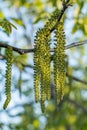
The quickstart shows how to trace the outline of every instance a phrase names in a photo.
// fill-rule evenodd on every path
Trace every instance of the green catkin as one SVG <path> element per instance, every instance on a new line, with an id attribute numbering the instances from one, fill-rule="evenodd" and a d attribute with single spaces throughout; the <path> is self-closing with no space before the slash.
<path id="1" fill-rule="evenodd" d="M 35 102 L 38 102 L 39 100 L 40 95 L 39 90 L 40 78 L 40 74 L 39 76 L 38 72 L 35 72 L 34 77 L 35 81 L 34 79 L 34 85 L 35 97 Z"/>
<path id="2" fill-rule="evenodd" d="M 41 103 L 41 104 L 45 104 L 44 103 L 47 97 L 47 99 L 50 99 L 50 50 L 49 37 L 46 37 L 46 34 L 50 32 L 45 32 L 48 31 L 44 29 L 40 29 L 36 34 L 35 40 L 35 44 L 34 59 L 34 84 L 35 98 L 37 101 L 38 103 L 40 97 Z M 40 90 L 39 88 L 39 83 L 41 88 Z M 39 80 L 36 79 L 38 78 Z"/>
<path id="3" fill-rule="evenodd" d="M 45 77 L 41 76 L 41 89 L 40 87 L 41 91 L 41 99 L 40 101 L 41 105 L 41 109 L 43 113 L 45 110 L 45 105 L 46 95 L 45 90 L 43 84 L 44 86 L 44 78 Z"/>
<path id="4" fill-rule="evenodd" d="M 56 28 L 55 33 L 55 39 L 56 37 L 55 42 L 56 40 L 54 51 L 54 60 L 53 58 L 54 62 L 54 76 L 55 90 L 56 102 L 59 103 L 61 99 L 62 101 L 64 94 L 65 79 L 65 74 L 66 76 L 65 71 L 65 52 L 64 54 L 65 46 L 65 37 L 63 29 L 63 24 L 61 23 L 59 23 Z"/>
<path id="5" fill-rule="evenodd" d="M 42 37 L 44 37 L 44 43 L 43 45 L 42 43 L 41 48 L 43 48 L 42 54 L 41 67 L 41 76 L 43 80 L 41 82 L 41 86 L 44 87 L 45 95 L 46 93 L 46 97 L 49 101 L 50 97 L 50 50 L 49 39 L 47 39 L 46 35 L 45 37 L 45 32 L 43 29 L 44 33 L 44 36 L 43 35 L 42 33 Z"/>
<path id="6" fill-rule="evenodd" d="M 41 95 L 41 109 L 44 114 L 45 108 L 45 95 L 44 90 L 42 90 Z"/>
<path id="7" fill-rule="evenodd" d="M 57 8 L 52 14 L 51 16 L 46 23 L 44 27 L 45 28 L 49 30 L 49 32 L 50 32 L 52 28 L 56 25 L 58 19 L 59 11 Z"/>
<path id="8" fill-rule="evenodd" d="M 34 88 L 35 96 L 35 100 L 37 103 L 40 99 L 41 103 L 41 108 L 43 112 L 45 108 L 45 99 L 50 100 L 51 96 L 50 80 L 51 71 L 50 70 L 51 55 L 50 52 L 50 43 L 49 45 L 50 34 L 52 29 L 56 24 L 58 17 L 59 12 L 58 9 L 57 10 L 56 9 L 50 19 L 48 19 L 48 21 L 45 25 L 43 29 L 39 29 L 36 34 L 35 41 L 34 40 L 35 45 L 34 56 Z"/>
<path id="9" fill-rule="evenodd" d="M 5 90 L 6 98 L 3 108 L 6 109 L 11 99 L 11 74 L 12 68 L 13 58 L 12 51 L 12 47 L 8 47 L 7 49 L 6 47 L 6 70 L 5 79 L 6 77 L 5 86 Z"/>

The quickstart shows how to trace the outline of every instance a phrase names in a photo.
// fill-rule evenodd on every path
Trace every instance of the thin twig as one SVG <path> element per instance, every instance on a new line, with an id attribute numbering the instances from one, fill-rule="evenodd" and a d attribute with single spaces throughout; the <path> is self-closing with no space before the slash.
<path id="1" fill-rule="evenodd" d="M 71 79 L 84 84 L 87 85 L 87 81 L 82 80 L 74 76 L 70 75 L 67 73 L 66 72 L 66 76 L 71 77 Z"/>
<path id="2" fill-rule="evenodd" d="M 14 51 L 20 54 L 31 53 L 35 52 L 34 51 L 34 48 L 30 49 L 23 49 L 11 46 L 12 47 Z M 85 41 L 78 42 L 74 42 L 69 45 L 68 44 L 65 48 L 65 50 L 69 49 L 80 46 L 86 44 L 87 44 L 87 40 L 83 40 Z M 5 48 L 7 48 L 9 46 L 11 45 L 9 45 L 7 44 L 3 42 L 4 43 L 0 42 L 0 47 Z M 51 49 L 51 52 L 54 52 L 54 49 Z"/>
<path id="3" fill-rule="evenodd" d="M 29 53 L 34 52 L 34 49 L 23 49 L 15 47 L 14 47 L 3 42 L 0 42 L 0 47 L 6 48 L 10 46 L 11 47 L 12 47 L 14 51 L 20 54 Z"/>
<path id="4" fill-rule="evenodd" d="M 71 79 L 81 83 L 87 85 L 87 81 L 82 80 L 72 75 L 70 75 L 67 73 L 66 72 L 66 76 L 71 78 Z M 26 67 L 33 69 L 33 66 L 32 65 L 28 65 L 22 64 L 23 67 L 28 68 Z"/>
<path id="5" fill-rule="evenodd" d="M 74 47 L 80 46 L 84 44 L 87 44 L 87 40 L 83 40 L 85 41 L 78 42 L 74 42 L 69 45 L 66 46 L 65 49 L 70 49 Z"/>
<path id="6" fill-rule="evenodd" d="M 66 2 L 62 2 L 62 6 L 63 6 L 62 10 L 61 10 L 59 15 L 58 16 L 57 22 L 56 23 L 53 28 L 52 28 L 50 32 L 54 31 L 57 25 L 61 19 L 64 13 L 69 6 L 70 6 L 72 5 L 67 3 L 71 0 L 67 0 Z"/>

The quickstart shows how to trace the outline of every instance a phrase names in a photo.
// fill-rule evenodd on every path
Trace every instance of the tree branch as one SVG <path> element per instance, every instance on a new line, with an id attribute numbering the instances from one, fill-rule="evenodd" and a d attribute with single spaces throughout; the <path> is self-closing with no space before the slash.
<path id="1" fill-rule="evenodd" d="M 78 42 L 74 42 L 69 45 L 66 46 L 65 49 L 70 49 L 74 47 L 80 46 L 84 44 L 87 44 L 87 40 L 83 40 L 85 41 Z"/>
<path id="2" fill-rule="evenodd" d="M 14 51 L 20 54 L 28 53 L 33 52 L 34 52 L 34 49 L 23 49 L 15 47 L 14 47 L 3 42 L 0 42 L 0 47 L 6 48 L 10 46 L 11 47 L 12 47 Z"/>
<path id="3" fill-rule="evenodd" d="M 34 51 L 34 48 L 28 49 L 23 49 L 12 46 L 10 47 L 12 47 L 14 51 L 20 54 L 31 53 L 35 52 Z M 87 44 L 87 40 L 83 40 L 85 41 L 78 42 L 74 42 L 69 45 L 68 44 L 65 48 L 65 50 L 70 49 L 74 47 L 80 46 L 84 44 Z M 5 42 L 0 42 L 0 47 L 5 48 L 7 48 L 9 46 L 11 45 L 9 45 Z M 52 50 L 51 48 L 51 52 L 54 52 L 53 48 Z"/>
<path id="4" fill-rule="evenodd" d="M 61 10 L 56 23 L 54 27 L 52 28 L 50 32 L 54 31 L 57 25 L 61 19 L 64 13 L 69 6 L 70 6 L 72 5 L 67 3 L 71 0 L 67 0 L 66 2 L 63 0 L 62 2 L 62 6 L 63 6 L 62 10 Z"/>
<path id="5" fill-rule="evenodd" d="M 74 76 L 70 75 L 67 73 L 66 72 L 66 76 L 71 77 L 71 79 L 84 84 L 87 85 L 87 81 L 82 80 Z"/>

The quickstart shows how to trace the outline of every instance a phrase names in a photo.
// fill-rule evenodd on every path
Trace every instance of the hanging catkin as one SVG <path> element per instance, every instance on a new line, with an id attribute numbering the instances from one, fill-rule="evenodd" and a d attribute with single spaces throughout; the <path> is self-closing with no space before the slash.
<path id="1" fill-rule="evenodd" d="M 34 84 L 35 98 L 36 102 L 38 102 L 40 98 L 41 102 L 41 104 L 45 104 L 44 103 L 47 97 L 47 99 L 50 99 L 50 50 L 49 37 L 46 37 L 46 34 L 49 33 L 45 31 L 48 31 L 44 29 L 40 29 L 36 34 L 35 40 L 35 44 L 34 59 Z M 43 106 L 45 105 L 40 105 Z"/>
<path id="2" fill-rule="evenodd" d="M 12 47 L 8 47 L 7 49 L 6 47 L 6 69 L 5 80 L 6 78 L 5 85 L 5 90 L 6 98 L 3 108 L 6 109 L 11 99 L 11 78 L 12 66 L 13 58 L 12 51 Z"/>
<path id="3" fill-rule="evenodd" d="M 65 48 L 65 37 L 63 29 L 63 24 L 61 23 L 59 23 L 56 28 L 55 33 L 55 39 L 56 43 L 55 41 L 54 56 L 53 60 L 54 62 L 54 76 L 55 90 L 56 102 L 59 103 L 61 99 L 62 101 L 64 94 L 65 79 L 65 50 L 64 52 Z"/>
<path id="4" fill-rule="evenodd" d="M 51 59 L 50 46 L 50 42 L 49 44 L 51 32 L 54 26 L 56 25 L 58 18 L 59 11 L 57 10 L 56 10 L 48 21 L 45 25 L 44 28 L 38 30 L 35 37 L 34 44 L 35 42 L 34 51 L 34 84 L 35 100 L 36 102 L 40 101 L 41 105 L 41 108 L 44 113 L 45 105 L 45 101 L 50 99 L 51 95 L 50 80 L 51 76 L 50 78 L 51 73 L 50 66 Z M 55 45 L 53 58 L 54 66 L 54 78 L 55 88 L 56 102 L 59 103 L 60 99 L 61 101 L 64 95 L 64 91 L 65 77 L 65 63 L 64 59 L 65 55 L 64 53 L 65 47 L 65 38 L 63 30 L 63 24 L 59 23 L 55 30 L 55 38 L 56 42 Z"/>

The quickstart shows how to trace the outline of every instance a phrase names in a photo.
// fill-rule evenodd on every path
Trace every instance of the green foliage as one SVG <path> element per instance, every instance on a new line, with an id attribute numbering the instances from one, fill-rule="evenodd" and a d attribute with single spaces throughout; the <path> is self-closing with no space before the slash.
<path id="1" fill-rule="evenodd" d="M 0 25 L 4 31 L 4 32 L 8 34 L 8 35 L 11 34 L 12 30 L 12 26 L 13 27 L 16 29 L 17 29 L 15 25 L 14 25 L 6 19 L 0 19 Z"/>
<path id="2" fill-rule="evenodd" d="M 20 71 L 22 71 L 24 67 L 23 66 L 23 65 L 27 65 L 28 64 L 27 61 L 28 55 L 27 54 L 21 55 L 15 54 L 13 55 L 14 61 L 14 65 L 19 68 Z"/>
<path id="3" fill-rule="evenodd" d="M 83 2 L 85 1 L 76 0 L 76 3 L 74 0 L 74 2 L 76 5 L 76 7 L 74 7 L 73 16 L 74 21 L 74 25 L 72 29 L 72 34 L 73 34 L 80 30 L 83 34 L 83 35 L 87 36 L 87 21 L 86 23 L 87 18 L 86 13 L 83 9 L 84 7 L 87 3 L 87 1 Z M 73 3 L 73 0 L 72 1 Z"/>
<path id="4" fill-rule="evenodd" d="M 11 19 L 17 24 L 21 26 L 23 26 L 24 25 L 22 20 L 21 19 L 13 18 Z"/>

